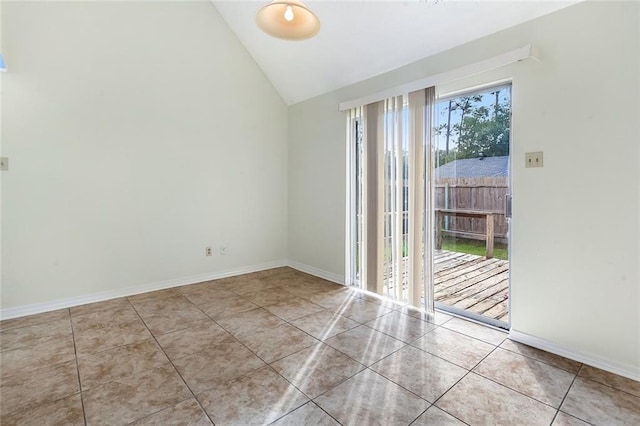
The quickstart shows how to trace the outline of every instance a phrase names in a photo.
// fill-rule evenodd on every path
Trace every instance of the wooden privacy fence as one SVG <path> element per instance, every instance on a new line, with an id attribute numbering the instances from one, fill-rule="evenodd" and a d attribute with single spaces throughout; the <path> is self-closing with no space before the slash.
<path id="1" fill-rule="evenodd" d="M 437 179 L 435 183 L 435 209 L 473 211 L 494 212 L 494 236 L 496 242 L 506 243 L 508 228 L 505 213 L 505 202 L 508 191 L 507 177 L 476 177 L 472 178 L 449 178 Z M 472 239 L 485 239 L 486 229 L 486 219 L 478 217 L 449 216 L 444 218 L 443 229 L 443 234 L 446 235 Z"/>

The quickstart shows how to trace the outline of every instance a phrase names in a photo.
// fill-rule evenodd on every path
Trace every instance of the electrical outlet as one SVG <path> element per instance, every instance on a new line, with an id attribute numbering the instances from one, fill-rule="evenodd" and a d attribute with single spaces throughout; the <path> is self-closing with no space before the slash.
<path id="1" fill-rule="evenodd" d="M 208 246 L 206 247 L 205 248 L 205 256 L 212 256 L 212 247 Z"/>
<path id="2" fill-rule="evenodd" d="M 220 249 L 220 255 L 226 255 L 228 252 L 228 250 L 226 246 L 221 246 Z"/>
<path id="3" fill-rule="evenodd" d="M 525 153 L 525 166 L 526 168 L 537 167 L 543 167 L 543 152 L 531 152 L 529 153 Z"/>

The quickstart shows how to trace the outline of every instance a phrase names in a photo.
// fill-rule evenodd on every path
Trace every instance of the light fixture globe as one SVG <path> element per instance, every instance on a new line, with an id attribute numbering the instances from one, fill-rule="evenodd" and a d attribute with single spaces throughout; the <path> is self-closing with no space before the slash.
<path id="1" fill-rule="evenodd" d="M 259 27 L 268 34 L 275 37 L 288 40 L 301 40 L 311 38 L 319 32 L 320 28 L 320 22 L 316 15 L 312 12 L 300 0 L 273 0 L 272 2 L 259 9 L 256 14 L 256 22 Z"/>

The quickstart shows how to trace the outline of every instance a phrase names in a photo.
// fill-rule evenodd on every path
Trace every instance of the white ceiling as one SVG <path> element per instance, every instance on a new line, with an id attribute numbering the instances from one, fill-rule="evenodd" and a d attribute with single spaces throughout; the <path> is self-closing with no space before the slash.
<path id="1" fill-rule="evenodd" d="M 363 1 L 341 0 L 304 2 L 321 20 L 321 32 L 312 39 L 301 41 L 287 41 L 274 38 L 262 32 L 255 24 L 255 13 L 259 7 L 270 1 L 211 1 L 289 106 L 290 105 L 383 73 L 481 37 L 555 11 L 578 1 L 515 1 L 511 0 L 495 1 L 481 0 Z"/>

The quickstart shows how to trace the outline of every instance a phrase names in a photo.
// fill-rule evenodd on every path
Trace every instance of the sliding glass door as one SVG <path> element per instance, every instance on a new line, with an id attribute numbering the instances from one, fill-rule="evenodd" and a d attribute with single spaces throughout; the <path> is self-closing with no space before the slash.
<path id="1" fill-rule="evenodd" d="M 432 187 L 434 194 L 434 222 L 433 233 L 434 243 L 432 280 L 434 288 L 434 298 L 437 308 L 506 328 L 509 322 L 509 255 L 510 187 L 509 183 L 511 111 L 511 85 L 502 85 L 477 91 L 441 98 L 436 102 L 433 175 Z"/>
<path id="2" fill-rule="evenodd" d="M 392 98 L 351 110 L 348 115 L 347 138 L 349 142 L 348 166 L 350 175 L 348 224 L 350 237 L 347 246 L 350 283 L 387 297 L 432 311 L 434 307 L 507 328 L 509 319 L 509 238 L 511 94 L 511 85 L 501 85 L 435 100 L 435 88 Z"/>

